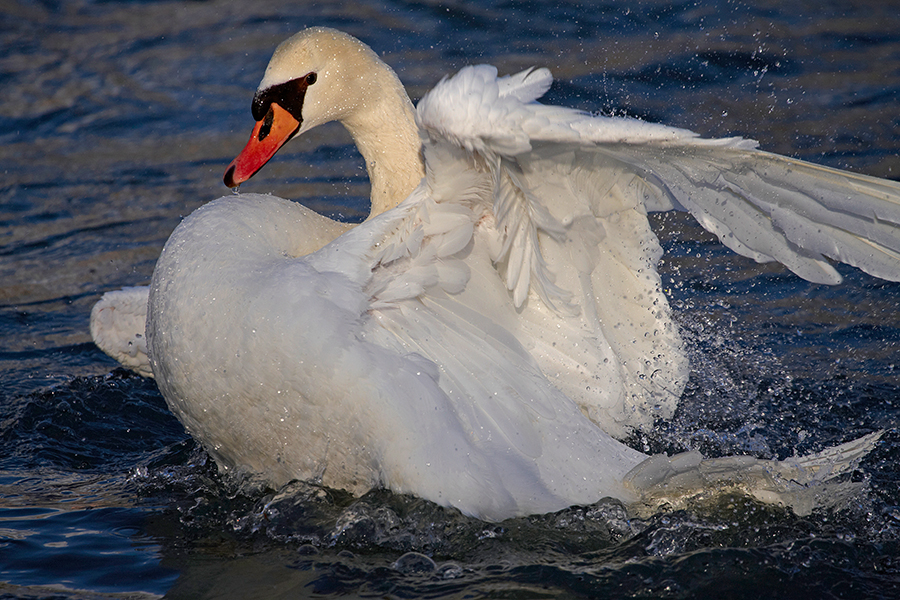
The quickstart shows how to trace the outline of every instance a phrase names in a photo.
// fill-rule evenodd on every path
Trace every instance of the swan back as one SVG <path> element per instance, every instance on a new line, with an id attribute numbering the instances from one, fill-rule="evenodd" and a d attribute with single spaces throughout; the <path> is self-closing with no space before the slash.
<path id="1" fill-rule="evenodd" d="M 273 480 L 283 482 L 298 476 L 314 479 L 327 452 L 316 440 L 326 443 L 320 434 L 303 429 L 317 404 L 313 390 L 295 370 L 313 356 L 322 361 L 334 360 L 333 351 L 329 354 L 326 332 L 304 338 L 305 342 L 297 347 L 283 342 L 291 330 L 290 313 L 325 320 L 314 304 L 303 303 L 308 294 L 315 298 L 318 290 L 303 290 L 303 257 L 345 232 L 348 226 L 334 222 L 298 204 L 265 195 L 246 194 L 214 200 L 188 216 L 172 233 L 157 263 L 150 286 L 147 328 L 152 370 L 169 405 L 186 429 L 202 441 L 223 468 L 239 467 L 270 474 Z M 292 410 L 292 419 L 279 419 L 271 410 Z M 351 483 L 363 477 L 358 473 L 344 473 L 342 478 Z M 307 445 L 288 444 L 299 435 L 308 441 Z M 336 456 L 335 465 L 347 463 Z M 284 404 L 273 409 L 272 401 Z M 347 446 L 348 453 L 359 449 Z"/>

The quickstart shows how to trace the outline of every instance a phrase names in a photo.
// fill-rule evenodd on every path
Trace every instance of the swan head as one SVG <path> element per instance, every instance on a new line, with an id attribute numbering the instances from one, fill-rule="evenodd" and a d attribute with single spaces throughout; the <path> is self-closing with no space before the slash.
<path id="1" fill-rule="evenodd" d="M 252 177 L 287 141 L 319 125 L 336 120 L 348 125 L 357 115 L 385 95 L 384 85 L 391 88 L 401 85 L 391 69 L 366 45 L 348 34 L 330 28 L 316 27 L 302 31 L 280 44 L 274 52 L 253 99 L 251 110 L 256 123 L 247 145 L 228 167 L 223 180 L 228 187 L 234 187 Z"/>

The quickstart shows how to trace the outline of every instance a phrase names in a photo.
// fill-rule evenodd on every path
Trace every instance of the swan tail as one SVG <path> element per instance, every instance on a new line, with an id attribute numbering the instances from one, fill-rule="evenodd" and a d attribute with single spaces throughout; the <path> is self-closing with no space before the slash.
<path id="1" fill-rule="evenodd" d="M 105 293 L 92 309 L 90 321 L 90 331 L 95 344 L 108 355 L 125 367 L 144 377 L 153 377 L 147 347 L 145 329 L 149 292 L 149 287 L 129 287 Z"/>
<path id="2" fill-rule="evenodd" d="M 884 432 L 878 431 L 852 441 L 809 455 L 781 460 L 765 460 L 747 456 L 733 456 L 706 460 L 697 452 L 688 452 L 669 457 L 662 455 L 652 456 L 630 471 L 624 478 L 624 485 L 642 497 L 636 509 L 651 512 L 666 504 L 676 506 L 688 500 L 728 491 L 744 493 L 764 502 L 790 507 L 797 515 L 805 516 L 817 508 L 841 507 L 862 490 L 866 483 L 851 481 L 847 476 L 873 448 Z"/>

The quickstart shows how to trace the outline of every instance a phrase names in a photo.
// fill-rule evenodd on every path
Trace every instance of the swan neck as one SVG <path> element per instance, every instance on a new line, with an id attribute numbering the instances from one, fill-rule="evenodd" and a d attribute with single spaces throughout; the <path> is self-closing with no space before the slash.
<path id="1" fill-rule="evenodd" d="M 398 205 L 414 190 L 425 174 L 424 161 L 413 106 L 399 80 L 393 72 L 387 72 L 392 81 L 383 87 L 378 99 L 349 117 L 342 120 L 343 125 L 349 131 L 365 161 L 371 188 L 371 208 L 369 219 Z"/>

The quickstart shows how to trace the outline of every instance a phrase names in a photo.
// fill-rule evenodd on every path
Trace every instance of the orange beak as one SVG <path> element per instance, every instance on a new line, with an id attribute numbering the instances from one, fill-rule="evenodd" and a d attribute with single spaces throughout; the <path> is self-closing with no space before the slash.
<path id="1" fill-rule="evenodd" d="M 268 111 L 263 119 L 257 121 L 250 138 L 243 150 L 229 165 L 224 175 L 224 182 L 226 186 L 233 188 L 248 180 L 274 156 L 278 149 L 296 134 L 300 127 L 300 122 L 287 111 L 276 103 L 272 102 Z"/>

